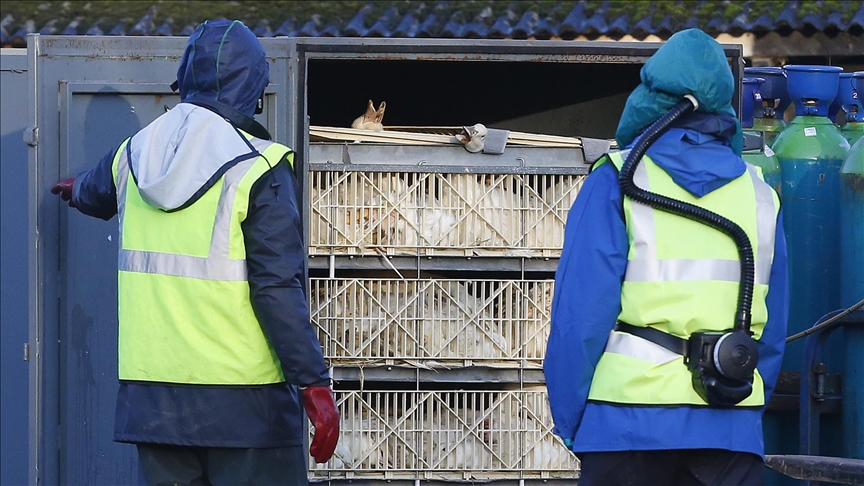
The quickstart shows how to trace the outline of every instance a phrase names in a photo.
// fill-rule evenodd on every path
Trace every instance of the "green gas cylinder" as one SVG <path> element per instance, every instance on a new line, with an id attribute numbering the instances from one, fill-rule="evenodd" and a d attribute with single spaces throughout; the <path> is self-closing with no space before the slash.
<path id="1" fill-rule="evenodd" d="M 841 68 L 828 66 L 785 65 L 788 91 L 795 104 L 796 116 L 779 136 L 772 147 L 780 164 L 782 176 L 782 199 L 789 263 L 790 295 L 789 334 L 797 333 L 812 326 L 823 315 L 838 308 L 840 304 L 840 227 L 839 214 L 840 170 L 850 146 L 828 116 L 828 107 L 836 96 Z M 789 346 L 784 357 L 784 369 L 800 370 L 803 347 Z"/>
<path id="2" fill-rule="evenodd" d="M 746 162 L 760 168 L 762 172 L 763 179 L 780 194 L 782 180 L 779 162 L 765 139 L 766 132 L 754 129 L 754 114 L 762 114 L 762 96 L 759 87 L 766 81 L 761 77 L 745 76 L 742 80 L 742 109 L 740 118 L 744 135 L 752 134 L 755 140 L 762 140 L 762 146 L 757 148 L 743 151 L 742 157 Z"/>
<path id="3" fill-rule="evenodd" d="M 765 145 L 762 150 L 754 150 L 742 152 L 742 157 L 744 161 L 760 168 L 765 182 L 775 189 L 778 194 L 782 196 L 782 175 L 779 161 L 772 149 L 769 146 Z"/>
<path id="4" fill-rule="evenodd" d="M 840 171 L 840 200 L 841 252 L 840 256 L 841 274 L 841 308 L 851 306 L 864 298 L 864 136 L 852 146 Z M 864 459 L 864 328 L 847 328 L 842 331 L 845 347 L 845 372 L 843 378 L 843 397 L 842 420 L 844 427 L 844 456 L 860 459 Z M 858 84 L 864 92 L 864 76 Z"/>
<path id="5" fill-rule="evenodd" d="M 786 122 L 782 119 L 770 118 L 754 118 L 753 123 L 753 130 L 762 131 L 764 134 L 765 141 L 768 146 L 773 146 L 773 144 L 782 132 L 787 126 Z"/>
<path id="6" fill-rule="evenodd" d="M 770 148 L 776 139 L 787 125 L 783 118 L 784 113 L 791 103 L 787 88 L 787 81 L 783 69 L 779 67 L 745 67 L 745 77 L 758 78 L 764 80 L 759 86 L 760 99 L 748 111 L 752 112 L 752 130 L 763 132 L 766 143 Z"/>
<path id="7" fill-rule="evenodd" d="M 864 122 L 857 122 L 847 121 L 846 125 L 843 126 L 840 130 L 841 134 L 846 138 L 850 145 L 854 145 L 858 140 L 864 137 Z"/>

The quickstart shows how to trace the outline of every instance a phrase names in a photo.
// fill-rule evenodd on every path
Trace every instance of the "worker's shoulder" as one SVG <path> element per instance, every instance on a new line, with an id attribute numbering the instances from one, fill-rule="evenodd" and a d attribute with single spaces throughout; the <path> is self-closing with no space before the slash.
<path id="1" fill-rule="evenodd" d="M 592 172 L 608 162 L 611 162 L 611 166 L 617 171 L 619 172 L 630 151 L 629 149 L 624 149 L 626 150 L 611 151 L 604 154 L 591 165 L 590 172 Z"/>

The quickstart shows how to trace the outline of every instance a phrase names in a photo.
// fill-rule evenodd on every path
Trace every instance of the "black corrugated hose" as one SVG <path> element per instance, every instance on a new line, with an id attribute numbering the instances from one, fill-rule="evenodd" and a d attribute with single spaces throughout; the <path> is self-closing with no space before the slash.
<path id="1" fill-rule="evenodd" d="M 717 214 L 694 205 L 643 190 L 634 184 L 633 178 L 637 165 L 647 150 L 669 127 L 679 117 L 697 108 L 698 102 L 689 95 L 674 106 L 664 115 L 645 130 L 637 140 L 629 153 L 619 174 L 618 181 L 622 192 L 633 200 L 663 211 L 678 215 L 707 225 L 718 230 L 732 238 L 736 245 L 740 261 L 741 273 L 734 329 L 750 333 L 751 309 L 755 275 L 755 266 L 752 247 L 749 238 L 742 228 L 733 222 Z"/>

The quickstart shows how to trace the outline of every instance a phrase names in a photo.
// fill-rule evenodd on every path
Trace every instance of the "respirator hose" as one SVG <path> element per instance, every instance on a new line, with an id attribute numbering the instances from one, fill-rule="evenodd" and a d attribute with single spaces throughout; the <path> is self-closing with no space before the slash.
<path id="1" fill-rule="evenodd" d="M 688 95 L 645 130 L 632 147 L 619 174 L 618 181 L 622 192 L 633 200 L 660 210 L 700 222 L 718 230 L 732 238 L 738 250 L 741 273 L 734 329 L 750 333 L 751 316 L 750 312 L 754 287 L 755 273 L 755 263 L 750 239 L 740 226 L 722 216 L 694 205 L 643 190 L 634 184 L 633 178 L 637 165 L 647 150 L 671 125 L 674 121 L 686 113 L 695 110 L 698 106 L 698 101 Z"/>

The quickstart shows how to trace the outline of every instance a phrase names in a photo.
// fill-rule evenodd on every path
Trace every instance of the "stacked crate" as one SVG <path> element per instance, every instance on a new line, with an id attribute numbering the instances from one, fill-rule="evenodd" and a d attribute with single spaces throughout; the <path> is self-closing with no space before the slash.
<path id="1" fill-rule="evenodd" d="M 549 329 L 554 267 L 561 250 L 567 213 L 588 170 L 581 154 L 575 148 L 508 148 L 501 157 L 466 153 L 462 147 L 311 144 L 307 177 L 310 272 L 309 307 L 325 356 L 334 371 L 336 397 L 342 416 L 342 432 L 335 456 L 326 464 L 309 463 L 313 480 L 440 480 L 457 482 L 479 480 L 542 480 L 578 477 L 578 461 L 552 433 L 552 422 L 543 380 L 524 380 L 527 372 L 539 377 Z M 388 381 L 388 373 L 374 374 L 379 369 L 417 372 L 415 383 Z M 527 277 L 524 270 L 532 261 L 544 270 Z M 431 372 L 429 382 L 420 379 L 420 372 Z M 522 272 L 502 271 L 515 266 Z"/>

